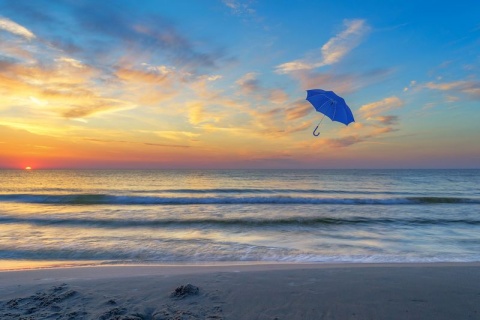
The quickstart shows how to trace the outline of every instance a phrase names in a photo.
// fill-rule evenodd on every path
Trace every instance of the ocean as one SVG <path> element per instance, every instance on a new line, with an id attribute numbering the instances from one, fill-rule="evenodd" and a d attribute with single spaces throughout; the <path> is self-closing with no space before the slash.
<path id="1" fill-rule="evenodd" d="M 143 264 L 277 262 L 336 263 L 480 262 L 480 170 L 30 170 L 0 170 L 0 269 L 18 266 L 97 264 Z"/>

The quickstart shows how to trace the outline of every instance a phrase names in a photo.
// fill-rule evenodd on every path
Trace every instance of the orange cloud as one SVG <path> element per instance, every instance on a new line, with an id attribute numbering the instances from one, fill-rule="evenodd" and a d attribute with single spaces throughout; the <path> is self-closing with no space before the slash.
<path id="1" fill-rule="evenodd" d="M 347 147 L 360 142 L 362 142 L 366 139 L 361 137 L 352 135 L 353 136 L 341 137 L 343 138 L 327 139 L 325 140 L 326 144 L 331 147 L 336 148 L 342 148 Z"/>
<path id="2" fill-rule="evenodd" d="M 367 104 L 362 106 L 359 111 L 364 118 L 368 118 L 373 117 L 379 114 L 392 109 L 401 107 L 405 104 L 402 100 L 395 96 L 391 96 L 393 97 L 388 97 L 382 100 Z"/>
<path id="3" fill-rule="evenodd" d="M 166 85 L 171 85 L 171 80 L 167 73 L 159 73 L 157 72 L 138 70 L 121 67 L 116 70 L 115 74 L 121 79 L 128 82 L 135 82 L 152 84 L 161 85 L 159 84 Z"/>
<path id="4" fill-rule="evenodd" d="M 385 125 L 390 125 L 397 124 L 399 119 L 398 120 L 398 116 L 379 116 L 373 119 Z"/>
<path id="5" fill-rule="evenodd" d="M 289 108 L 285 109 L 286 115 L 286 120 L 293 120 L 301 118 L 307 115 L 313 111 L 314 110 L 312 106 L 307 102 L 302 100 L 295 103 L 294 106 Z"/>
<path id="6" fill-rule="evenodd" d="M 88 103 L 90 104 L 84 105 L 70 105 L 68 109 L 63 112 L 62 115 L 67 118 L 83 118 L 98 113 L 102 112 L 115 110 L 117 111 L 121 109 L 127 109 L 131 107 L 130 105 L 122 102 L 109 99 L 97 99 L 97 101 L 92 101 Z"/>
<path id="7" fill-rule="evenodd" d="M 283 104 L 287 102 L 289 98 L 288 94 L 283 91 L 283 90 L 278 89 L 274 89 L 270 91 L 269 101 L 273 102 L 271 103 L 279 104 Z"/>
<path id="8" fill-rule="evenodd" d="M 480 82 L 478 81 L 468 80 L 470 81 L 459 81 L 439 83 L 429 82 L 425 85 L 426 88 L 435 90 L 448 91 L 454 91 L 456 90 L 465 94 L 467 94 L 476 99 L 480 98 Z"/>
<path id="9" fill-rule="evenodd" d="M 68 118 L 85 117 L 101 112 L 123 109 L 130 107 L 126 103 L 105 96 L 95 84 L 95 80 L 98 75 L 98 71 L 91 67 L 85 65 L 77 60 L 63 57 L 57 60 L 57 65 L 48 67 L 36 64 L 28 66 L 12 63 L 3 62 L 0 66 L 0 78 L 3 85 L 0 89 L 2 100 L 18 101 L 23 101 L 23 104 L 30 107 L 35 104 L 40 105 L 44 108 Z"/>

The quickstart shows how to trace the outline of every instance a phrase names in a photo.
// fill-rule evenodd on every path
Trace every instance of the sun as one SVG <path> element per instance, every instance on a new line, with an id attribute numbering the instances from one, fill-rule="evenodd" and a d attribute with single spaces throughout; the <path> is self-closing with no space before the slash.
<path id="1" fill-rule="evenodd" d="M 25 167 L 25 170 L 31 170 L 33 169 L 29 166 Z"/>

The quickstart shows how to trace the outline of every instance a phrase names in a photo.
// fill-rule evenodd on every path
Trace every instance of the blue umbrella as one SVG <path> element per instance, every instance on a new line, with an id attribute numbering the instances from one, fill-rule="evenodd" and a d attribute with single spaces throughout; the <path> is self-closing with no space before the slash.
<path id="1" fill-rule="evenodd" d="M 314 136 L 317 136 L 321 133 L 315 133 L 326 115 L 328 117 L 333 121 L 340 122 L 348 126 L 348 124 L 355 121 L 352 113 L 350 109 L 347 105 L 344 99 L 335 94 L 333 91 L 327 91 L 320 89 L 314 89 L 310 90 L 307 90 L 307 100 L 312 104 L 316 111 L 320 112 L 324 115 L 315 129 L 313 133 Z"/>

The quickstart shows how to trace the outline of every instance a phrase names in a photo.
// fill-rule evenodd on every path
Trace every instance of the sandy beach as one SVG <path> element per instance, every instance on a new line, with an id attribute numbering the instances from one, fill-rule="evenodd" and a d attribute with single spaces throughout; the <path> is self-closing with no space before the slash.
<path id="1" fill-rule="evenodd" d="M 44 269 L 0 272 L 0 319 L 278 319 L 478 319 L 480 315 L 480 264 L 444 264 L 348 264 L 328 265 L 310 264 L 206 265 L 174 266 L 106 266 Z"/>

